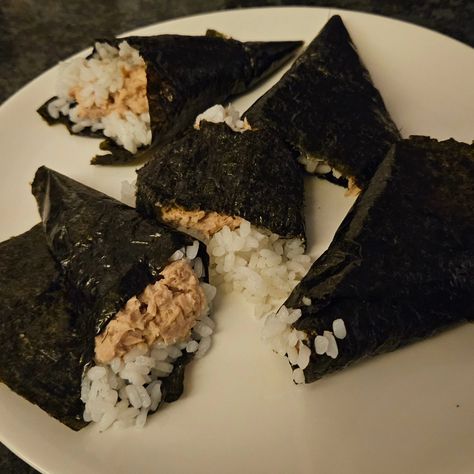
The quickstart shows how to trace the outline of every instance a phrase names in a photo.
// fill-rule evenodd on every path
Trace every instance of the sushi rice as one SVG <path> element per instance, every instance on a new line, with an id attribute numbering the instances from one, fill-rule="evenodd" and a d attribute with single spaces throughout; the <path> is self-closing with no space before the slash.
<path id="1" fill-rule="evenodd" d="M 308 154 L 301 154 L 298 158 L 298 162 L 302 165 L 306 172 L 310 174 L 314 174 L 320 177 L 331 175 L 333 179 L 338 180 L 342 178 L 347 180 L 347 189 L 346 196 L 357 196 L 362 191 L 355 183 L 354 177 L 349 176 L 345 176 L 338 170 L 330 165 L 324 160 Z"/>
<path id="2" fill-rule="evenodd" d="M 199 130 L 201 121 L 204 121 L 214 123 L 224 123 L 235 132 L 242 133 L 251 129 L 247 119 L 241 120 L 241 113 L 230 104 L 226 107 L 219 104 L 216 104 L 197 116 L 194 123 L 194 128 Z"/>

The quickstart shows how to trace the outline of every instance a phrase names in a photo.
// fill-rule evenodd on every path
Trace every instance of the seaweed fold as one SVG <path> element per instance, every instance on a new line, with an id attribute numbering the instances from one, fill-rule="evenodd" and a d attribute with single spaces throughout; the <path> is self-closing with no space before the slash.
<path id="1" fill-rule="evenodd" d="M 309 364 L 304 371 L 306 382 L 310 382 L 363 358 L 389 351 L 437 332 L 448 326 L 468 320 L 473 320 L 472 297 L 474 293 L 474 189 L 474 146 L 449 140 L 441 142 L 425 137 L 413 137 L 398 143 L 392 148 L 367 187 L 340 226 L 329 248 L 313 265 L 306 276 L 294 290 L 285 304 L 288 308 L 300 308 L 303 314 L 292 326 L 306 332 L 309 337 L 307 343 L 312 351 Z M 340 318 L 344 320 L 347 331 L 346 339 L 338 341 L 339 355 L 334 359 L 325 354 L 317 355 L 313 344 L 315 336 L 331 329 L 333 321 Z"/>
<path id="2" fill-rule="evenodd" d="M 117 39 L 101 39 L 97 41 L 116 46 L 124 40 L 139 51 L 146 64 L 147 90 L 152 136 L 152 146 L 168 142 L 194 121 L 195 116 L 213 104 L 225 101 L 228 97 L 245 92 L 285 63 L 303 43 L 299 41 L 263 42 L 242 42 L 226 37 L 210 34 L 203 36 L 163 35 L 146 37 L 134 36 Z M 95 156 L 90 163 L 103 165 L 124 163 L 147 158 L 148 147 L 143 147 L 134 155 L 108 138 L 99 145 L 107 154 Z M 39 114 L 50 124 L 61 123 L 67 126 L 70 132 L 73 124 L 64 115 L 55 120 L 48 114 L 47 107 L 52 98 L 38 109 Z M 85 129 L 79 134 L 94 137 L 104 137 L 101 133 Z"/>
<path id="3" fill-rule="evenodd" d="M 326 163 L 354 182 L 357 187 L 364 188 L 393 143 L 399 139 L 400 135 L 385 106 L 382 97 L 372 82 L 369 73 L 358 56 L 357 50 L 340 17 L 335 14 L 280 80 L 247 110 L 245 116 L 253 128 L 271 128 L 295 147 L 305 157 Z"/>
<path id="4" fill-rule="evenodd" d="M 216 124 L 202 121 L 199 130 L 191 130 L 180 139 L 155 151 L 151 160 L 137 172 L 137 210 L 150 217 L 161 218 L 160 208 L 166 206 L 182 208 L 188 211 L 206 211 L 246 219 L 252 224 L 266 229 L 283 237 L 305 239 L 303 205 L 304 196 L 303 175 L 297 163 L 295 154 L 287 145 L 270 131 L 265 130 L 247 131 L 243 133 L 234 132 L 224 123 Z"/>

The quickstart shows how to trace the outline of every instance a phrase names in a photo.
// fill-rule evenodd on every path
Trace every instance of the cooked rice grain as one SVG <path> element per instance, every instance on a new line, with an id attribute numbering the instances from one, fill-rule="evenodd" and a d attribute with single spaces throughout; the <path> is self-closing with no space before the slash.
<path id="1" fill-rule="evenodd" d="M 211 281 L 222 290 L 230 292 L 234 291 L 242 293 L 247 300 L 255 304 L 255 316 L 260 317 L 278 308 L 285 300 L 296 285 L 307 272 L 311 264 L 311 257 L 304 254 L 304 245 L 300 239 L 282 239 L 277 235 L 258 230 L 247 221 L 243 221 L 239 228 L 233 231 L 225 227 L 211 238 L 208 245 L 208 252 L 211 258 L 210 267 Z"/>

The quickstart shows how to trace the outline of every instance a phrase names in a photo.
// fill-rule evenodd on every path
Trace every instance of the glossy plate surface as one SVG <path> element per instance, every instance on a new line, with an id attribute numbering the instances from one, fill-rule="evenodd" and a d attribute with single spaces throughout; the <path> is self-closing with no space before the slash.
<path id="1" fill-rule="evenodd" d="M 150 418 L 145 429 L 111 430 L 100 434 L 91 426 L 76 434 L 0 384 L 0 440 L 37 469 L 48 474 L 157 472 L 170 473 L 308 473 L 474 473 L 474 325 L 466 324 L 431 339 L 387 355 L 380 356 L 306 387 L 293 385 L 288 364 L 259 341 L 260 325 L 252 316 L 252 309 L 238 296 L 219 297 L 214 313 L 218 326 L 211 352 L 188 369 L 185 393 L 180 401 L 168 406 Z M 221 12 L 185 18 L 137 30 L 134 34 L 202 34 L 211 27 L 243 40 L 312 40 L 331 14 L 339 12 L 402 134 L 427 134 L 440 139 L 452 137 L 470 143 L 474 138 L 474 50 L 439 34 L 409 24 L 366 14 L 315 8 L 271 8 Z M 0 107 L 0 147 L 2 160 L 0 240 L 23 232 L 39 220 L 29 184 L 38 165 L 46 165 L 119 199 L 122 180 L 134 180 L 134 167 L 90 167 L 89 158 L 97 151 L 98 141 L 70 136 L 63 127 L 47 127 L 34 110 L 54 93 L 55 67 L 32 82 Z M 353 202 L 340 188 L 313 179 L 307 182 L 307 211 L 310 252 L 316 257 L 327 247 L 338 225 Z M 253 92 L 235 103 L 242 111 L 281 76 L 281 71 Z"/>

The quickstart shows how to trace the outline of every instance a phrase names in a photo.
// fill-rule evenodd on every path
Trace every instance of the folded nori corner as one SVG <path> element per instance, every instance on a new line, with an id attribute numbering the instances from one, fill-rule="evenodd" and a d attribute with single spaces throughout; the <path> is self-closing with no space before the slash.
<path id="1" fill-rule="evenodd" d="M 248 131 L 241 133 L 233 131 L 224 123 L 217 124 L 201 121 L 200 130 L 191 130 L 180 139 L 154 151 L 152 159 L 137 171 L 137 210 L 150 217 L 160 218 L 160 206 L 177 206 L 189 211 L 206 211 L 244 218 L 254 225 L 267 229 L 281 237 L 305 239 L 304 216 L 304 191 L 303 174 L 297 163 L 294 151 L 269 130 Z"/>
<path id="2" fill-rule="evenodd" d="M 147 89 L 152 135 L 152 146 L 168 142 L 193 122 L 197 115 L 212 105 L 223 102 L 231 96 L 245 92 L 277 69 L 288 60 L 301 45 L 302 41 L 262 42 L 242 42 L 229 38 L 210 34 L 204 36 L 162 35 L 145 37 L 135 36 L 123 38 L 97 40 L 117 47 L 123 40 L 139 51 L 146 64 Z M 146 158 L 148 146 L 142 148 L 134 155 L 115 143 L 112 139 L 106 138 L 99 147 L 111 153 L 95 156 L 90 163 L 104 165 L 126 163 Z M 58 119 L 51 118 L 46 108 L 54 97 L 40 107 L 38 111 L 48 124 L 62 123 L 66 125 L 71 133 L 72 123 L 61 113 Z M 104 137 L 100 132 L 93 132 L 88 128 L 78 134 L 93 137 Z"/>
<path id="3" fill-rule="evenodd" d="M 352 178 L 357 187 L 364 188 L 393 143 L 399 139 L 400 135 L 387 110 L 380 94 L 373 84 L 369 73 L 359 58 L 356 48 L 340 17 L 335 14 L 280 80 L 265 94 L 250 107 L 244 115 L 253 128 L 271 128 L 295 147 L 304 155 L 322 160 L 348 178 Z"/>
<path id="4" fill-rule="evenodd" d="M 468 320 L 474 320 L 473 299 L 474 292 L 474 146 L 456 142 L 452 139 L 440 142 L 426 137 L 412 137 L 393 146 L 366 189 L 360 196 L 338 230 L 329 248 L 313 265 L 306 276 L 294 290 L 284 305 L 302 310 L 302 316 L 292 326 L 308 333 L 312 352 L 309 366 L 304 370 L 306 382 L 310 382 L 363 358 L 389 351 L 437 332 L 448 326 Z M 347 331 L 346 339 L 338 341 L 339 355 L 334 359 L 326 355 L 316 355 L 313 344 L 315 336 L 331 329 L 333 320 L 343 318 Z M 304 297 L 312 301 L 308 307 L 303 302 Z"/>

